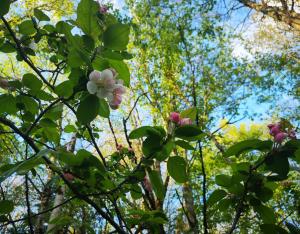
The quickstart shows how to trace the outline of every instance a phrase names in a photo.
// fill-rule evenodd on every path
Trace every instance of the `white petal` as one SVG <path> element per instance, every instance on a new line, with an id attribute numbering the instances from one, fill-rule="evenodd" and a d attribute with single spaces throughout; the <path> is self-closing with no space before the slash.
<path id="1" fill-rule="evenodd" d="M 113 72 L 111 70 L 107 69 L 106 69 L 102 71 L 101 74 L 101 79 L 109 79 L 109 80 L 113 79 Z"/>
<path id="2" fill-rule="evenodd" d="M 97 92 L 98 88 L 96 84 L 92 81 L 88 81 L 87 85 L 87 89 L 90 94 L 95 94 Z"/>
<path id="3" fill-rule="evenodd" d="M 114 96 L 112 92 L 109 92 L 107 95 L 107 99 L 109 103 L 112 103 L 114 99 Z"/>
<path id="4" fill-rule="evenodd" d="M 110 93 L 108 91 L 103 88 L 99 88 L 97 92 L 97 97 L 102 98 L 108 97 L 106 96 Z"/>
<path id="5" fill-rule="evenodd" d="M 100 72 L 96 70 L 95 70 L 91 72 L 89 76 L 90 81 L 92 81 L 96 83 L 100 80 L 101 76 L 101 72 Z"/>

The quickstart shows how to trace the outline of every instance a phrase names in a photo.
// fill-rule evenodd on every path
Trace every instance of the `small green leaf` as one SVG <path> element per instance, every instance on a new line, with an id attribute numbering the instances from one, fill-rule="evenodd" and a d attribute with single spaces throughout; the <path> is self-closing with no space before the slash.
<path id="1" fill-rule="evenodd" d="M 19 28 L 19 32 L 22 34 L 27 35 L 31 35 L 35 33 L 36 31 L 36 30 L 32 21 L 30 20 L 25 20 L 27 21 L 22 21 L 24 22 L 20 23 Z"/>
<path id="2" fill-rule="evenodd" d="M 0 106 L 1 106 L 0 110 L 0 114 L 4 113 L 11 114 L 15 114 L 17 112 L 16 101 L 16 100 L 12 95 L 8 94 L 2 94 L 4 95 L 0 95 Z"/>
<path id="3" fill-rule="evenodd" d="M 118 77 L 116 78 L 123 80 L 125 85 L 128 87 L 130 84 L 130 73 L 127 64 L 125 62 L 116 60 L 108 59 L 110 66 L 116 70 L 118 74 Z"/>
<path id="4" fill-rule="evenodd" d="M 0 46 L 0 51 L 4 53 L 12 53 L 16 51 L 15 47 L 10 43 L 8 42 L 6 42 L 1 45 Z"/>
<path id="5" fill-rule="evenodd" d="M 194 125 L 184 125 L 186 126 L 177 127 L 179 128 L 175 129 L 175 135 L 176 137 L 190 141 L 191 140 L 197 140 L 201 137 L 202 133 L 201 129 L 198 127 Z"/>
<path id="6" fill-rule="evenodd" d="M 287 178 L 287 175 L 290 169 L 289 164 L 288 157 L 283 153 L 285 152 L 277 152 L 268 156 L 265 162 L 267 169 L 274 173 L 275 173 L 279 176 L 270 176 L 269 178 L 272 180 L 282 180 Z"/>
<path id="7" fill-rule="evenodd" d="M 92 0 L 81 0 L 79 4 L 78 3 L 77 14 L 77 19 L 76 21 L 78 25 L 82 30 L 85 34 L 90 36 L 96 41 L 100 33 L 101 33 L 99 24 L 98 23 L 98 19 L 97 14 L 99 10 L 99 4 L 96 2 Z"/>
<path id="8" fill-rule="evenodd" d="M 50 18 L 42 11 L 36 8 L 34 10 L 34 14 L 36 18 L 40 21 L 50 21 Z"/>
<path id="9" fill-rule="evenodd" d="M 105 118 L 109 118 L 110 114 L 110 109 L 108 103 L 104 100 L 106 99 L 99 99 L 99 115 Z"/>
<path id="10" fill-rule="evenodd" d="M 145 156 L 149 156 L 153 155 L 161 150 L 160 138 L 159 138 L 155 136 L 148 136 L 144 141 L 142 147 L 142 151 Z"/>
<path id="11" fill-rule="evenodd" d="M 187 173 L 187 166 L 186 162 L 182 157 L 178 156 L 173 156 L 175 157 L 171 157 L 168 159 L 167 166 L 168 172 L 173 179 L 177 182 L 179 183 L 183 183 L 187 181 L 188 178 Z"/>
<path id="12" fill-rule="evenodd" d="M 155 158 L 159 161 L 163 161 L 169 157 L 171 153 L 174 148 L 174 143 L 173 139 L 168 139 L 166 143 L 161 147 L 160 151 L 155 154 L 154 158 Z"/>
<path id="13" fill-rule="evenodd" d="M 24 75 L 23 76 L 22 82 L 23 84 L 24 85 L 30 89 L 34 91 L 39 91 L 42 87 L 43 84 L 42 81 L 39 80 L 35 75 L 31 73 L 28 73 Z"/>
<path id="14" fill-rule="evenodd" d="M 260 206 L 254 206 L 254 210 L 258 213 L 260 217 L 266 225 L 267 224 L 272 224 L 276 222 L 276 218 L 274 212 L 274 210 L 273 209 L 263 205 L 258 205 Z"/>
<path id="15" fill-rule="evenodd" d="M 67 125 L 66 125 L 64 129 L 64 132 L 69 133 L 76 132 L 77 131 L 74 125 L 69 125 L 71 124 Z"/>
<path id="16" fill-rule="evenodd" d="M 216 190 L 213 192 L 212 193 L 209 197 L 207 201 L 207 204 L 210 206 L 214 205 L 216 203 L 225 197 L 227 194 L 225 190 L 218 190 L 220 189 Z"/>
<path id="17" fill-rule="evenodd" d="M 91 121 L 95 119 L 99 112 L 99 108 L 100 106 L 98 97 L 94 95 L 91 95 L 89 94 L 81 101 L 77 110 L 76 114 L 78 121 L 82 123 L 83 124 L 87 124 L 91 122 Z"/>
<path id="18" fill-rule="evenodd" d="M 118 23 L 116 24 L 110 25 L 104 33 L 103 38 L 105 48 L 106 47 L 111 49 L 120 51 L 121 50 L 125 50 L 129 41 L 129 37 L 130 29 L 129 25 L 125 24 Z"/>
<path id="19" fill-rule="evenodd" d="M 129 134 L 129 138 L 132 139 L 136 139 L 149 136 L 152 135 L 160 136 L 162 134 L 159 131 L 154 128 L 150 126 L 145 126 L 138 128 L 134 130 Z"/>
<path id="20" fill-rule="evenodd" d="M 217 175 L 215 178 L 216 184 L 217 184 L 223 187 L 228 187 L 232 185 L 231 178 L 231 176 L 225 175 Z"/>
<path id="21" fill-rule="evenodd" d="M 73 93 L 73 86 L 72 81 L 68 81 L 70 80 L 66 81 L 65 81 L 61 83 L 57 86 L 55 88 L 55 92 L 58 96 L 66 98 L 70 97 Z"/>
<path id="22" fill-rule="evenodd" d="M 188 109 L 187 109 L 181 112 L 180 115 L 181 118 L 189 118 L 194 121 L 196 120 L 197 112 L 197 108 L 193 107 Z"/>
<path id="23" fill-rule="evenodd" d="M 272 146 L 272 141 L 262 141 L 257 139 L 253 139 L 251 140 L 247 140 L 239 142 L 228 148 L 224 155 L 228 157 L 231 156 L 235 155 L 237 156 L 242 153 L 246 151 L 254 150 L 265 151 L 270 150 Z"/>
<path id="24" fill-rule="evenodd" d="M 26 173 L 38 165 L 42 164 L 43 162 L 41 158 L 43 156 L 47 155 L 47 154 L 52 151 L 47 149 L 41 151 L 36 155 L 26 160 L 16 163 L 10 167 L 5 171 L 1 173 L 0 179 L 0 183 L 2 182 L 10 176 L 15 173 L 23 174 Z"/>
<path id="25" fill-rule="evenodd" d="M 165 190 L 162 179 L 158 172 L 153 170 L 149 170 L 148 172 L 151 183 L 154 191 L 158 199 L 163 200 L 165 195 Z"/>
<path id="26" fill-rule="evenodd" d="M 14 203 L 12 201 L 8 200 L 3 200 L 1 201 L 0 202 L 0 214 L 7 214 L 13 211 L 14 207 Z"/>
<path id="27" fill-rule="evenodd" d="M 260 224 L 260 228 L 263 234 L 288 234 L 288 232 L 284 229 L 276 225 L 272 224 L 262 224 L 261 226 Z"/>
<path id="28" fill-rule="evenodd" d="M 10 6 L 11 2 L 11 0 L 1 0 L 0 3 L 0 15 L 1 17 L 8 13 L 9 11 Z"/>
<path id="29" fill-rule="evenodd" d="M 187 142 L 182 140 L 178 140 L 174 143 L 184 149 L 189 150 L 194 150 L 196 149 Z"/>

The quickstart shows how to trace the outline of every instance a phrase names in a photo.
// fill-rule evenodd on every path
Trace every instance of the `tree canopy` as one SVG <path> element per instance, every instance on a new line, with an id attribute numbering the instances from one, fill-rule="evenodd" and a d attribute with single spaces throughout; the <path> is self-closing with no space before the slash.
<path id="1" fill-rule="evenodd" d="M 0 233 L 185 233 L 235 233 L 300 234 L 300 174 L 299 107 L 300 82 L 299 37 L 300 23 L 298 1 L 266 1 L 228 0 L 224 1 L 174 0 L 128 0 L 109 3 L 90 0 L 66 1 L 0 0 L 0 7 L 0 129 Z"/>

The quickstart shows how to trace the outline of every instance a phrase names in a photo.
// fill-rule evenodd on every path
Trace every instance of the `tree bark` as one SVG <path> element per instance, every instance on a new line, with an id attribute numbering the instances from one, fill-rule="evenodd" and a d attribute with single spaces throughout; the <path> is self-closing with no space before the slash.
<path id="1" fill-rule="evenodd" d="M 194 199 L 193 198 L 192 189 L 189 183 L 187 182 L 185 183 L 184 183 L 182 188 L 183 194 L 184 204 L 184 208 L 186 212 L 191 233 L 198 234 L 199 232 L 198 228 L 198 224 L 197 217 L 195 211 Z"/>
<path id="2" fill-rule="evenodd" d="M 300 31 L 300 13 L 297 13 L 292 7 L 288 8 L 287 1 L 283 0 L 284 4 L 283 3 L 281 7 L 277 6 L 273 6 L 265 4 L 260 4 L 253 1 L 245 0 L 239 0 L 239 2 L 248 7 L 254 10 L 262 13 L 274 19 L 275 20 L 282 22 L 288 25 L 298 31 Z"/>

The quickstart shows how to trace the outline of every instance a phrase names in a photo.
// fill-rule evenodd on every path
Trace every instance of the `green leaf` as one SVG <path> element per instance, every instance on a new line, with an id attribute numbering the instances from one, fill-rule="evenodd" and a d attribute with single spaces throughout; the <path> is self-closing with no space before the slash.
<path id="1" fill-rule="evenodd" d="M 189 118 L 194 121 L 195 119 L 196 121 L 197 112 L 197 108 L 193 107 L 188 109 L 187 109 L 181 112 L 180 115 L 181 118 Z"/>
<path id="2" fill-rule="evenodd" d="M 98 97 L 94 95 L 91 95 L 89 94 L 81 101 L 77 110 L 76 114 L 78 121 L 82 123 L 83 124 L 87 124 L 91 122 L 91 121 L 95 119 L 99 112 L 99 108 L 100 106 Z"/>
<path id="3" fill-rule="evenodd" d="M 8 200 L 3 200 L 1 201 L 0 202 L 0 214 L 7 214 L 13 211 L 14 207 L 14 203 L 12 201 Z"/>
<path id="4" fill-rule="evenodd" d="M 28 74 L 23 75 L 23 77 L 22 81 L 23 85 L 34 91 L 39 91 L 42 87 L 43 84 L 42 81 L 39 80 L 35 75 L 31 73 L 26 73 Z"/>
<path id="5" fill-rule="evenodd" d="M 34 10 L 34 14 L 36 18 L 40 21 L 50 21 L 50 18 L 42 11 L 36 8 Z"/>
<path id="6" fill-rule="evenodd" d="M 212 193 L 208 199 L 207 202 L 208 205 L 211 206 L 213 205 L 225 197 L 227 194 L 225 190 L 218 190 L 220 189 L 216 190 L 213 192 Z"/>
<path id="7" fill-rule="evenodd" d="M 169 157 L 171 153 L 174 148 L 174 143 L 173 139 L 168 139 L 166 143 L 161 147 L 160 151 L 155 154 L 154 158 L 155 158 L 159 161 L 163 161 Z"/>
<path id="8" fill-rule="evenodd" d="M 66 125 L 64 129 L 64 132 L 69 133 L 76 132 L 77 130 L 74 125 L 69 125 L 71 124 L 67 125 Z"/>
<path id="9" fill-rule="evenodd" d="M 171 157 L 168 159 L 167 166 L 168 172 L 173 179 L 177 182 L 179 183 L 183 183 L 187 181 L 188 178 L 187 173 L 187 166 L 186 162 L 182 157 L 178 156 L 173 156 L 175 157 Z"/>
<path id="10" fill-rule="evenodd" d="M 116 78 L 123 80 L 126 87 L 127 85 L 127 88 L 130 84 L 130 73 L 127 64 L 125 62 L 117 60 L 114 60 L 108 59 L 110 66 L 116 70 L 118 74 L 118 77 Z"/>
<path id="11" fill-rule="evenodd" d="M 10 43 L 8 42 L 3 43 L 0 47 L 0 51 L 6 53 L 12 53 L 16 51 L 15 47 Z"/>
<path id="12" fill-rule="evenodd" d="M 158 172 L 153 170 L 149 170 L 148 172 L 149 176 L 152 186 L 157 198 L 161 200 L 163 200 L 165 195 L 165 190 L 162 179 Z"/>
<path id="13" fill-rule="evenodd" d="M 273 209 L 263 205 L 258 205 L 260 206 L 254 206 L 255 213 L 256 211 L 265 224 L 272 224 L 276 222 L 276 218 L 274 212 L 274 210 Z"/>
<path id="14" fill-rule="evenodd" d="M 231 180 L 231 176 L 225 175 L 217 175 L 215 178 L 215 180 L 216 184 L 217 184 L 223 187 L 230 187 L 232 184 Z"/>
<path id="15" fill-rule="evenodd" d="M 228 148 L 224 155 L 228 157 L 231 156 L 235 155 L 237 156 L 242 153 L 246 151 L 255 150 L 263 151 L 267 151 L 271 149 L 273 143 L 271 142 L 273 141 L 262 141 L 257 139 L 253 139 L 251 140 L 247 140 L 239 142 Z"/>
<path id="16" fill-rule="evenodd" d="M 59 85 L 55 87 L 55 92 L 58 96 L 66 98 L 70 97 L 73 93 L 73 85 L 72 81 L 65 81 L 59 84 Z"/>
<path id="17" fill-rule="evenodd" d="M 130 29 L 129 25 L 125 24 L 118 23 L 116 24 L 110 25 L 104 33 L 103 38 L 105 48 L 106 47 L 111 49 L 120 51 L 121 50 L 125 50 L 129 41 L 129 37 Z"/>
<path id="18" fill-rule="evenodd" d="M 81 0 L 79 4 L 78 3 L 77 14 L 77 19 L 76 21 L 78 25 L 82 30 L 84 33 L 90 36 L 96 41 L 101 31 L 100 30 L 100 26 L 98 25 L 98 21 L 97 14 L 99 10 L 99 4 L 96 2 L 92 0 Z"/>
<path id="19" fill-rule="evenodd" d="M 68 54 L 67 61 L 69 66 L 71 66 L 73 68 L 77 68 L 83 65 L 84 64 L 84 60 L 82 59 L 81 55 L 76 48 L 71 48 Z"/>
<path id="20" fill-rule="evenodd" d="M 23 21 L 21 24 L 20 22 L 19 28 L 19 32 L 22 34 L 27 35 L 31 35 L 37 32 L 36 31 L 36 30 L 32 21 L 33 20 L 27 20 Z"/>
<path id="21" fill-rule="evenodd" d="M 19 108 L 27 111 L 34 115 L 37 113 L 38 113 L 38 107 L 39 107 L 37 102 L 32 98 L 27 96 L 21 95 L 19 96 L 17 96 L 17 105 Z"/>
<path id="22" fill-rule="evenodd" d="M 158 130 L 153 127 L 149 126 L 143 126 L 134 130 L 129 134 L 129 138 L 132 139 L 136 139 L 149 136 L 153 135 L 160 136 L 161 136 L 161 134 Z"/>
<path id="23" fill-rule="evenodd" d="M 10 4 L 11 4 L 11 0 L 1 0 L 0 3 L 0 16 L 3 16 L 9 12 Z"/>
<path id="24" fill-rule="evenodd" d="M 263 234 L 288 234 L 288 232 L 284 229 L 276 225 L 272 224 L 263 224 L 261 225 L 260 226 L 261 230 Z"/>
<path id="25" fill-rule="evenodd" d="M 109 118 L 110 114 L 110 109 L 108 103 L 104 100 L 106 99 L 99 99 L 99 115 L 105 118 Z"/>
<path id="26" fill-rule="evenodd" d="M 182 140 L 178 140 L 174 143 L 184 149 L 189 150 L 194 150 L 196 149 L 187 142 Z"/>
<path id="27" fill-rule="evenodd" d="M 0 114 L 5 113 L 10 114 L 14 114 L 18 111 L 16 105 L 16 100 L 12 95 L 8 94 L 2 94 L 4 95 L 0 95 L 0 104 L 1 108 L 0 109 Z"/>
<path id="28" fill-rule="evenodd" d="M 161 144 L 160 138 L 159 138 L 155 136 L 148 136 L 144 141 L 142 147 L 142 151 L 145 156 L 148 156 L 155 155 L 155 153 L 158 153 L 161 149 Z"/>
<path id="29" fill-rule="evenodd" d="M 235 201 L 231 198 L 226 198 L 222 199 L 218 202 L 217 209 L 222 212 L 227 211 L 228 211 L 228 208 L 232 205 L 233 205 Z"/>
<path id="30" fill-rule="evenodd" d="M 182 139 L 189 140 L 187 141 L 197 140 L 201 137 L 202 133 L 201 129 L 198 127 L 194 125 L 184 125 L 186 126 L 177 127 L 179 128 L 175 129 L 175 136 Z"/>
<path id="31" fill-rule="evenodd" d="M 295 159 L 300 165 L 300 149 L 299 149 L 295 151 Z"/>
<path id="32" fill-rule="evenodd" d="M 42 161 L 41 157 L 46 155 L 52 151 L 47 149 L 41 151 L 36 155 L 26 160 L 16 163 L 1 174 L 0 179 L 0 183 L 2 182 L 10 176 L 15 173 L 23 174 L 28 172 L 29 171 L 33 168 L 43 163 L 43 159 Z"/>
<path id="33" fill-rule="evenodd" d="M 288 157 L 283 153 L 285 152 L 277 152 L 272 154 L 267 157 L 265 162 L 266 166 L 266 168 L 272 172 L 277 174 L 279 176 L 270 176 L 269 179 L 274 180 L 281 180 L 286 179 L 290 168 L 289 165 Z"/>

